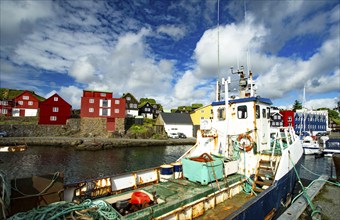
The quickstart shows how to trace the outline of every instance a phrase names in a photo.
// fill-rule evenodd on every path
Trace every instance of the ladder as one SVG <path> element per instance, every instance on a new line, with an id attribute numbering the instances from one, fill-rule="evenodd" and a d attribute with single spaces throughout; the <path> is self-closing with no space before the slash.
<path id="1" fill-rule="evenodd" d="M 260 157 L 252 186 L 252 195 L 254 194 L 253 192 L 258 193 L 262 192 L 267 188 L 272 185 L 274 181 L 276 170 L 280 157 L 270 157 L 269 155 L 261 154 Z"/>

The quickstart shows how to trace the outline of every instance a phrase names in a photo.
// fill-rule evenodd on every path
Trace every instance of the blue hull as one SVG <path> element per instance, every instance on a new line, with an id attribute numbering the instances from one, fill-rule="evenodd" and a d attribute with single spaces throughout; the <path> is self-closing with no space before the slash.
<path id="1" fill-rule="evenodd" d="M 273 185 L 245 204 L 237 211 L 225 219 L 254 220 L 258 220 L 256 219 L 262 220 L 274 209 L 276 210 L 275 213 L 281 213 L 280 211 L 284 208 L 281 204 L 286 202 L 288 195 L 292 195 L 297 179 L 294 169 L 291 169 L 288 173 L 279 180 L 274 182 Z M 297 162 L 296 168 L 298 169 L 301 163 L 301 157 L 298 163 Z"/>

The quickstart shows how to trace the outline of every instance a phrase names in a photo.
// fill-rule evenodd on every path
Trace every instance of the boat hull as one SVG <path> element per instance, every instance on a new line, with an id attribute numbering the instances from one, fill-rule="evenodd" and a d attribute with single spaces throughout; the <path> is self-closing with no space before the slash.
<path id="1" fill-rule="evenodd" d="M 275 181 L 272 186 L 271 186 L 251 200 L 247 202 L 244 206 L 234 213 L 225 219 L 237 219 L 242 220 L 255 219 L 264 219 L 271 215 L 276 215 L 280 213 L 285 207 L 281 204 L 289 204 L 294 187 L 297 180 L 297 176 L 293 168 L 278 180 Z M 301 163 L 301 162 L 301 157 L 295 166 L 298 171 Z"/>

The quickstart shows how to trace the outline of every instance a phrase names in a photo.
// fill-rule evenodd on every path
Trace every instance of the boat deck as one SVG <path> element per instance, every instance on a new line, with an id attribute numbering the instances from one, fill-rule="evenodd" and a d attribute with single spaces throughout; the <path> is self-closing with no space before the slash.
<path id="1" fill-rule="evenodd" d="M 233 185 L 239 188 L 238 184 L 244 180 L 243 175 L 239 174 L 234 174 L 217 182 L 216 181 L 212 182 L 207 185 L 202 185 L 199 183 L 192 182 L 185 179 L 177 179 L 159 183 L 144 187 L 145 188 L 133 190 L 136 191 L 143 191 L 148 193 L 151 195 L 154 191 L 160 200 L 159 203 L 129 214 L 123 216 L 116 212 L 123 219 L 142 219 L 157 218 L 158 217 L 163 218 L 167 217 L 166 213 L 172 213 L 187 212 L 184 208 L 193 203 L 195 204 L 202 201 L 207 202 L 209 195 L 216 193 L 219 189 L 223 189 Z M 131 191 L 122 194 L 105 197 L 105 201 L 111 204 L 115 203 L 117 200 L 129 198 L 132 193 Z M 204 212 L 204 208 L 202 205 L 202 210 L 197 210 L 197 207 L 192 209 L 192 212 L 198 212 L 200 216 Z M 191 213 L 192 216 L 197 216 L 197 213 Z M 212 199 L 215 201 L 216 197 Z"/>

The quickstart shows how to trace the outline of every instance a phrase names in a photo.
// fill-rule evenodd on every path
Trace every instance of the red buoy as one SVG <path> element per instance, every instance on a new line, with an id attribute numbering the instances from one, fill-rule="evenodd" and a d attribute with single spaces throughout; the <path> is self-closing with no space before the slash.
<path id="1" fill-rule="evenodd" d="M 149 196 L 145 193 L 141 192 L 134 192 L 131 197 L 130 203 L 133 204 L 137 204 L 141 205 L 142 204 L 149 203 L 151 201 Z"/>

